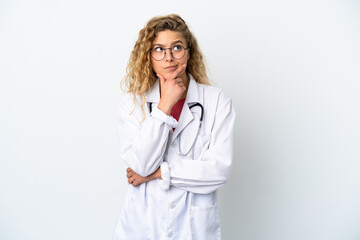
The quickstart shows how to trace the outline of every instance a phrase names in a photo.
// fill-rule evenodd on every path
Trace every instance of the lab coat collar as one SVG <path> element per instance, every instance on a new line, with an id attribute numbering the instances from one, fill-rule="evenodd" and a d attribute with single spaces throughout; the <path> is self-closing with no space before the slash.
<path id="1" fill-rule="evenodd" d="M 197 82 L 194 79 L 190 73 L 189 76 L 189 84 L 187 93 L 185 102 L 188 103 L 193 103 L 200 102 L 200 94 Z"/>
<path id="2" fill-rule="evenodd" d="M 145 98 L 146 102 L 158 103 L 160 99 L 160 89 L 159 78 L 158 80 L 157 78 L 155 83 L 149 92 L 149 93 L 146 94 Z"/>

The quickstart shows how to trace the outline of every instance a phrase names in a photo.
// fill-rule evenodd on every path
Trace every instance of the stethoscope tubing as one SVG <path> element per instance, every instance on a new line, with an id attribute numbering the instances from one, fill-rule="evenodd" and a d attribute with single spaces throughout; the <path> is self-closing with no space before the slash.
<path id="1" fill-rule="evenodd" d="M 202 123 L 204 110 L 202 104 L 198 103 L 196 103 L 192 105 L 188 108 L 190 109 L 196 106 L 199 106 L 201 108 L 200 123 L 200 124 Z M 150 102 L 149 109 L 150 114 L 152 111 L 152 102 Z"/>
<path id="2" fill-rule="evenodd" d="M 201 111 L 201 113 L 199 121 L 199 125 L 198 130 L 196 136 L 198 135 L 201 128 L 203 117 L 204 109 L 202 105 L 203 104 L 197 103 L 196 103 L 192 105 L 188 108 L 190 109 L 197 106 L 200 107 Z M 193 146 L 193 144 L 191 147 L 188 152 L 184 154 L 184 153 L 181 152 L 180 141 L 181 134 L 180 136 L 179 134 L 179 150 L 178 154 L 183 155 L 187 155 L 191 150 Z M 150 102 L 149 109 L 150 114 L 152 111 L 152 102 Z M 196 139 L 196 137 L 193 143 L 194 144 Z"/>

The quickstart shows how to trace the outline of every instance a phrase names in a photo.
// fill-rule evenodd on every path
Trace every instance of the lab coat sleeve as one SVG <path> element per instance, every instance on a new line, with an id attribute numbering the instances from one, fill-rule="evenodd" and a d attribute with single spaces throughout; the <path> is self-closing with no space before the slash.
<path id="1" fill-rule="evenodd" d="M 118 108 L 118 120 L 119 118 L 118 126 L 120 146 L 120 156 L 131 169 L 142 176 L 147 176 L 156 171 L 162 162 L 164 157 L 170 129 L 177 126 L 177 121 L 172 117 L 167 115 L 156 107 L 154 107 L 150 117 L 145 119 L 143 122 L 135 117 L 130 106 L 129 101 L 123 101 Z"/>
<path id="2" fill-rule="evenodd" d="M 170 187 L 170 178 L 169 167 L 167 162 L 163 162 L 160 166 L 161 176 L 162 177 L 160 183 L 160 187 L 163 189 L 161 190 L 167 191 Z"/>
<path id="3" fill-rule="evenodd" d="M 171 165 L 168 166 L 168 171 L 161 177 L 164 179 L 170 178 L 170 185 L 180 188 L 187 191 L 203 194 L 209 193 L 216 190 L 221 186 L 226 183 L 230 175 L 233 155 L 233 137 L 235 118 L 235 111 L 231 100 L 224 92 L 220 92 L 213 128 L 212 127 L 211 136 L 209 148 L 202 155 L 201 159 L 192 159 L 186 156 L 177 154 L 172 155 L 175 159 L 173 160 Z M 166 184 L 165 180 L 162 185 Z M 166 189 L 166 187 L 161 188 Z"/>

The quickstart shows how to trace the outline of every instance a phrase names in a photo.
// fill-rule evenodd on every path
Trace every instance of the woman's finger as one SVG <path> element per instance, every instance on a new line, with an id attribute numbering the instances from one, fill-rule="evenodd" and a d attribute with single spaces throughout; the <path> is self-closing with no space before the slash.
<path id="1" fill-rule="evenodd" d="M 132 184 L 134 180 L 133 176 L 132 178 L 131 176 L 128 180 L 128 183 Z"/>
<path id="2" fill-rule="evenodd" d="M 132 173 L 130 172 L 128 172 L 126 176 L 128 177 L 126 178 L 128 178 L 132 177 Z"/>
<path id="3" fill-rule="evenodd" d="M 172 76 L 175 78 L 176 78 L 181 75 L 182 75 L 182 74 L 186 69 L 186 64 L 182 64 L 184 65 L 181 65 L 174 71 Z"/>
<path id="4" fill-rule="evenodd" d="M 134 187 L 138 185 L 138 182 L 134 179 L 132 183 L 132 184 Z"/>

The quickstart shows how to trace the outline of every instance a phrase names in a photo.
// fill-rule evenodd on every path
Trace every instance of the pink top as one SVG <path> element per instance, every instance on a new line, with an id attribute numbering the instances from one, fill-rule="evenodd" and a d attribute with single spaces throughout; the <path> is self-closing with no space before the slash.
<path id="1" fill-rule="evenodd" d="M 185 97 L 184 99 L 180 99 L 173 107 L 171 111 L 170 115 L 178 121 L 184 104 L 185 100 Z"/>

